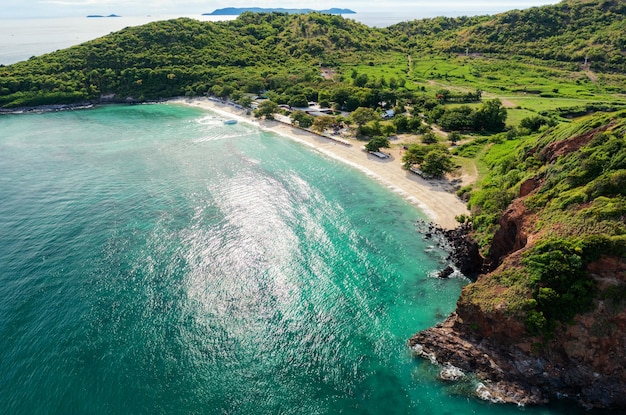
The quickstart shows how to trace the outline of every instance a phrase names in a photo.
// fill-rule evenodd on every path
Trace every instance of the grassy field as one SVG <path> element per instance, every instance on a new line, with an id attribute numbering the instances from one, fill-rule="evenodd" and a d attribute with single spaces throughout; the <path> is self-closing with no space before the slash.
<path id="1" fill-rule="evenodd" d="M 593 64 L 590 69 L 581 67 L 577 64 L 566 64 L 512 56 L 505 59 L 480 56 L 442 55 L 413 55 L 409 57 L 402 53 L 372 57 L 357 64 L 343 66 L 342 73 L 346 80 L 355 70 L 357 74 L 366 74 L 371 81 L 383 78 L 388 82 L 392 78 L 406 80 L 405 89 L 412 91 L 422 91 L 425 95 L 434 97 L 439 90 L 446 89 L 453 93 L 464 93 L 483 90 L 483 100 L 498 98 L 508 110 L 507 128 L 518 127 L 522 119 L 548 113 L 560 122 L 570 122 L 555 115 L 561 110 L 602 104 L 613 105 L 626 105 L 626 76 L 619 74 L 602 74 L 593 72 Z M 497 146 L 497 154 L 490 150 L 490 140 L 478 135 L 473 139 L 478 141 L 472 150 L 459 153 L 454 160 L 464 170 L 478 169 L 480 179 L 486 175 L 490 164 L 516 149 L 524 139 L 515 139 Z M 452 104 L 446 106 L 468 105 L 474 108 L 481 107 L 482 103 Z"/>

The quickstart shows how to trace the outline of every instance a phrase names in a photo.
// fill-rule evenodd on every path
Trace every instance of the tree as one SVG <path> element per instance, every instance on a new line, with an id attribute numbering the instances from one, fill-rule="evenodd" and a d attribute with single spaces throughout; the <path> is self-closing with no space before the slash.
<path id="1" fill-rule="evenodd" d="M 440 149 L 436 149 L 429 152 L 425 155 L 423 162 L 420 165 L 421 170 L 427 175 L 435 177 L 442 177 L 445 173 L 453 171 L 455 167 L 450 154 L 446 151 Z"/>
<path id="2" fill-rule="evenodd" d="M 443 115 L 445 112 L 445 107 L 441 105 L 437 105 L 426 113 L 427 117 L 427 119 L 431 124 L 434 123 L 438 123 L 440 119 Z"/>
<path id="3" fill-rule="evenodd" d="M 421 118 L 418 116 L 413 116 L 407 120 L 407 131 L 412 132 L 417 132 L 421 131 L 421 127 L 425 125 L 424 123 L 423 125 Z"/>
<path id="4" fill-rule="evenodd" d="M 461 134 L 457 131 L 453 131 L 448 135 L 448 139 L 452 145 L 456 145 L 461 139 L 462 138 Z"/>
<path id="5" fill-rule="evenodd" d="M 279 108 L 275 102 L 271 100 L 265 100 L 259 104 L 258 109 L 254 113 L 255 117 L 260 118 L 265 117 L 265 119 L 274 120 L 274 114 L 278 112 Z"/>
<path id="6" fill-rule="evenodd" d="M 325 116 L 321 116 L 315 117 L 314 121 L 312 125 L 312 129 L 320 133 L 330 128 L 334 125 L 336 121 L 334 117 L 326 115 Z"/>
<path id="7" fill-rule="evenodd" d="M 427 144 L 432 144 L 437 143 L 437 137 L 431 130 L 423 135 L 422 140 L 421 138 L 422 143 Z"/>
<path id="8" fill-rule="evenodd" d="M 383 134 L 383 130 L 382 125 L 379 120 L 375 120 L 366 124 L 361 127 L 361 133 L 362 135 L 371 137 L 384 135 Z"/>
<path id="9" fill-rule="evenodd" d="M 376 151 L 376 152 L 380 150 L 380 148 L 389 148 L 390 146 L 390 142 L 388 138 L 380 136 L 379 136 L 372 138 L 365 146 L 367 151 Z"/>
<path id="10" fill-rule="evenodd" d="M 506 120 L 508 115 L 506 108 L 502 107 L 502 102 L 498 98 L 488 101 L 486 101 L 476 113 L 475 116 L 475 128 L 478 130 L 497 131 L 501 131 L 504 129 Z"/>
<path id="11" fill-rule="evenodd" d="M 411 168 L 414 165 L 421 165 L 424 160 L 426 155 L 431 152 L 437 150 L 443 151 L 447 151 L 442 144 L 424 145 L 414 144 L 408 148 L 404 154 L 402 159 L 404 168 L 407 169 Z"/>
<path id="12" fill-rule="evenodd" d="M 359 135 L 362 131 L 362 126 L 370 121 L 377 120 L 379 117 L 378 113 L 374 110 L 370 108 L 363 107 L 359 107 L 351 113 L 350 117 L 353 122 L 357 125 L 357 132 Z"/>
<path id="13" fill-rule="evenodd" d="M 542 126 L 548 124 L 550 120 L 544 117 L 540 116 L 533 116 L 531 117 L 526 117 L 520 121 L 520 128 L 526 129 L 530 132 L 535 132 L 539 130 Z"/>
<path id="14" fill-rule="evenodd" d="M 350 99 L 352 94 L 352 90 L 346 87 L 339 87 L 341 88 L 334 89 L 330 98 L 330 100 L 334 102 L 338 105 L 340 109 L 346 105 L 348 100 Z"/>
<path id="15" fill-rule="evenodd" d="M 420 145 L 416 144 L 412 144 L 414 145 L 409 146 L 402 158 L 404 168 L 407 169 L 411 168 L 414 165 L 422 163 L 424 157 L 429 150 L 427 146 Z"/>
<path id="16" fill-rule="evenodd" d="M 308 128 L 312 126 L 314 122 L 315 118 L 313 116 L 309 115 L 303 111 L 297 110 L 292 113 L 290 117 L 293 124 L 298 126 L 302 128 Z"/>
<path id="17" fill-rule="evenodd" d="M 299 94 L 294 96 L 289 99 L 288 104 L 292 107 L 308 107 L 309 102 L 307 98 L 304 94 Z"/>
<path id="18" fill-rule="evenodd" d="M 474 126 L 476 117 L 475 112 L 472 108 L 466 105 L 464 105 L 454 108 L 445 109 L 444 113 L 440 116 L 438 124 L 439 124 L 441 128 L 447 131 L 456 130 L 471 130 Z"/>
<path id="19" fill-rule="evenodd" d="M 395 126 L 398 133 L 402 133 L 408 131 L 408 121 L 409 121 L 406 115 L 400 114 L 402 115 L 397 115 L 392 121 Z"/>
<path id="20" fill-rule="evenodd" d="M 252 104 L 252 99 L 248 96 L 243 95 L 237 102 L 238 104 L 245 108 L 250 108 L 251 102 Z"/>
<path id="21" fill-rule="evenodd" d="M 353 82 L 354 86 L 360 87 L 364 87 L 368 82 L 369 78 L 367 74 L 361 74 L 354 78 Z"/>
<path id="22" fill-rule="evenodd" d="M 398 86 L 398 82 L 396 78 L 395 77 L 391 77 L 389 81 L 389 85 L 390 89 L 394 90 L 397 89 Z"/>
<path id="23" fill-rule="evenodd" d="M 395 134 L 396 133 L 396 129 L 395 125 L 391 124 L 386 124 L 382 126 L 382 131 L 385 136 L 388 137 Z"/>

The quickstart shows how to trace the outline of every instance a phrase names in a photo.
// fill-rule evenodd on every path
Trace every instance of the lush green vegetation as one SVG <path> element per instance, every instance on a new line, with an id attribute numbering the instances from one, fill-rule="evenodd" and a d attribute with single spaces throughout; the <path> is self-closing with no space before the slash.
<path id="1" fill-rule="evenodd" d="M 393 32 L 415 49 L 423 52 L 440 51 L 461 54 L 495 54 L 554 61 L 559 62 L 561 67 L 575 67 L 585 62 L 585 57 L 597 69 L 604 71 L 626 72 L 626 58 L 622 52 L 626 44 L 626 4 L 620 0 L 587 1 L 583 0 L 567 0 L 551 7 L 535 7 L 524 10 L 515 10 L 492 17 L 486 16 L 470 18 L 438 18 L 401 23 L 391 28 Z"/>
<path id="2" fill-rule="evenodd" d="M 333 66 L 347 59 L 362 61 L 367 50 L 368 57 L 394 49 L 381 32 L 338 16 L 314 14 L 298 15 L 245 13 L 234 21 L 209 23 L 188 19 L 179 19 L 152 23 L 139 27 L 132 27 L 78 46 L 0 68 L 0 105 L 7 107 L 48 104 L 53 101 L 64 103 L 82 100 L 97 100 L 103 95 L 115 94 L 121 100 L 131 97 L 136 100 L 155 99 L 184 95 L 202 95 L 206 93 L 226 97 L 237 91 L 257 93 L 270 90 L 280 96 L 311 95 L 316 99 L 323 80 L 320 76 L 319 64 Z"/>
<path id="3" fill-rule="evenodd" d="M 470 203 L 473 214 L 472 220 L 477 239 L 481 241 L 487 254 L 501 216 L 512 200 L 518 196 L 520 185 L 530 177 L 540 186 L 523 200 L 528 220 L 525 231 L 533 234 L 535 239 L 525 252 L 520 261 L 497 271 L 491 284 L 500 285 L 500 301 L 504 292 L 508 293 L 506 299 L 510 312 L 523 313 L 530 334 L 551 333 L 559 322 L 569 322 L 576 314 L 590 310 L 595 298 L 608 295 L 606 289 L 599 293 L 596 282 L 589 274 L 586 266 L 604 256 L 613 256 L 626 262 L 626 111 L 589 116 L 575 122 L 552 127 L 542 133 L 493 143 L 481 158 L 491 169 L 478 188 L 471 192 Z M 468 295 L 485 305 L 489 296 L 478 287 L 468 291 Z M 520 278 L 511 278 L 512 273 Z M 492 285 L 489 290 L 496 291 Z"/>

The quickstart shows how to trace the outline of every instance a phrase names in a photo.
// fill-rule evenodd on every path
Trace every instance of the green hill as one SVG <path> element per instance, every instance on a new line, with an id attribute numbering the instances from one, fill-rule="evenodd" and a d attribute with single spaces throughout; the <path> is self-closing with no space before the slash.
<path id="1" fill-rule="evenodd" d="M 626 73 L 626 3 L 619 0 L 568 0 L 552 6 L 535 7 L 524 10 L 515 10 L 493 16 L 485 16 L 470 18 L 438 18 L 402 23 L 391 27 L 390 31 L 403 38 L 410 46 L 419 50 L 429 49 L 443 52 L 499 55 L 503 57 L 514 55 L 525 56 L 540 59 L 583 64 L 586 57 L 595 70 Z"/>
<path id="2" fill-rule="evenodd" d="M 556 5 L 507 12 L 494 16 L 425 19 L 402 23 L 385 29 L 371 28 L 340 16 L 315 13 L 296 15 L 245 12 L 235 20 L 226 22 L 202 22 L 186 19 L 157 22 L 138 27 L 132 27 L 80 45 L 0 68 L 0 108 L 99 100 L 103 96 L 115 95 L 118 101 L 150 100 L 183 95 L 203 95 L 215 86 L 226 87 L 226 91 L 253 92 L 288 88 L 281 80 L 279 89 L 269 79 L 275 77 L 291 77 L 290 86 L 319 87 L 319 66 L 333 67 L 338 75 L 333 81 L 346 83 L 353 69 L 375 77 L 397 78 L 405 90 L 432 89 L 433 82 L 469 89 L 480 89 L 497 94 L 502 92 L 564 95 L 594 101 L 604 94 L 625 93 L 626 52 L 625 6 L 621 1 L 596 0 L 592 1 L 566 1 Z"/>
<path id="3" fill-rule="evenodd" d="M 298 15 L 245 13 L 233 22 L 201 22 L 191 19 L 181 19 L 157 22 L 138 27 L 132 27 L 77 46 L 0 68 L 0 106 L 11 107 L 75 102 L 83 100 L 98 100 L 101 95 L 115 94 L 119 97 L 132 97 L 139 100 L 164 98 L 183 95 L 202 95 L 215 85 L 227 86 L 233 90 L 256 92 L 270 88 L 267 78 L 277 74 L 297 76 L 291 83 L 306 82 L 319 77 L 319 64 L 332 64 L 365 55 L 389 50 L 389 43 L 381 32 L 339 16 L 315 14 Z"/>

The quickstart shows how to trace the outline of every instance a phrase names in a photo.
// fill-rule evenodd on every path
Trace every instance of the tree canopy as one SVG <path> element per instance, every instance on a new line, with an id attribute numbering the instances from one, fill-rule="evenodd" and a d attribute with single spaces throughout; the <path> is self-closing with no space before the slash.
<path id="1" fill-rule="evenodd" d="M 279 106 L 274 102 L 270 100 L 266 100 L 261 102 L 258 107 L 254 114 L 258 118 L 274 119 L 274 114 L 279 111 Z"/>
<path id="2" fill-rule="evenodd" d="M 390 146 L 390 142 L 388 138 L 379 136 L 373 138 L 369 140 L 365 147 L 367 151 L 377 152 L 378 151 L 382 148 L 389 148 Z"/>

